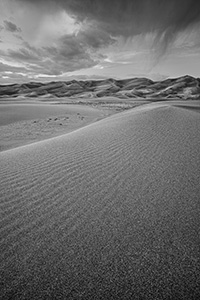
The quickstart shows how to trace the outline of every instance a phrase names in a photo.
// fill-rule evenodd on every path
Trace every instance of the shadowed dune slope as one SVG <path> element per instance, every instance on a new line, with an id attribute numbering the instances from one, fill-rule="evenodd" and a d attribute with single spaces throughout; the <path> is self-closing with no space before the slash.
<path id="1" fill-rule="evenodd" d="M 53 82 L 45 83 L 32 82 L 25 84 L 0 85 L 0 98 L 21 97 L 36 98 L 40 97 L 41 99 L 56 98 L 69 97 L 75 98 L 79 97 L 87 99 L 89 98 L 114 97 L 121 99 L 128 99 L 132 98 L 143 99 L 147 98 L 154 99 L 158 99 L 162 98 L 163 100 L 172 99 L 200 99 L 200 79 L 187 75 L 177 78 L 171 78 L 161 81 L 157 81 L 155 82 L 146 78 L 133 78 L 121 80 L 109 79 L 95 81 L 95 80 L 78 81 L 74 80 L 70 81 Z"/>
<path id="2" fill-rule="evenodd" d="M 66 135 L 0 153 L 0 190 L 1 196 L 0 243 L 1 299 L 173 299 L 197 299 L 200 294 L 200 264 L 199 260 L 200 230 L 200 152 L 200 114 L 192 110 L 170 106 L 156 106 L 127 111 L 113 116 Z"/>

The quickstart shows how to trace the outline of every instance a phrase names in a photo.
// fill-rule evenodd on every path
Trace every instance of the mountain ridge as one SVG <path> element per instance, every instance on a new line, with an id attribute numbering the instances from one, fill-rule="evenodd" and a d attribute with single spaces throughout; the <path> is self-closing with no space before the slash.
<path id="1" fill-rule="evenodd" d="M 31 82 L 20 84 L 0 85 L 0 98 L 17 97 L 21 96 L 31 98 L 41 97 L 50 98 L 54 97 L 59 98 L 65 97 L 72 98 L 91 98 L 114 97 L 121 99 L 137 98 L 144 99 L 184 99 L 182 100 L 192 99 L 196 100 L 200 99 L 200 78 L 195 78 L 186 74 L 185 76 L 174 78 L 170 78 L 160 81 L 156 81 L 143 77 L 138 77 L 118 80 L 111 78 L 99 80 L 76 80 L 74 79 L 70 81 L 54 81 L 45 83 L 39 82 Z"/>

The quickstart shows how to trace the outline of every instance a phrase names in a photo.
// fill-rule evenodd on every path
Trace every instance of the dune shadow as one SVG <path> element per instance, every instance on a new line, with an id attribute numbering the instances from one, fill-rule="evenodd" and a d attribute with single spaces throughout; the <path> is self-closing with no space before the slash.
<path id="1" fill-rule="evenodd" d="M 200 113 L 200 106 L 193 106 L 189 105 L 191 106 L 187 105 L 172 105 L 175 107 L 189 110 L 196 111 L 194 112 Z"/>

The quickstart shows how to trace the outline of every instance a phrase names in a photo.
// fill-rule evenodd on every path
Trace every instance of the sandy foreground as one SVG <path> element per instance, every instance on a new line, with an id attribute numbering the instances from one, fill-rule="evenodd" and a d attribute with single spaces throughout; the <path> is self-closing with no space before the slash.
<path id="1" fill-rule="evenodd" d="M 70 105 L 54 104 L 28 103 L 30 104 L 12 102 L 8 104 L 0 104 L 0 151 L 6 150 L 24 145 L 53 137 L 70 132 L 108 116 L 115 112 L 112 110 L 95 108 L 84 105 Z"/>
<path id="2" fill-rule="evenodd" d="M 199 299 L 200 291 L 200 165 L 200 115 L 199 105 L 187 103 L 181 106 L 167 103 L 151 104 L 116 114 L 67 134 L 2 152 L 0 154 L 0 250 L 1 299 Z"/>

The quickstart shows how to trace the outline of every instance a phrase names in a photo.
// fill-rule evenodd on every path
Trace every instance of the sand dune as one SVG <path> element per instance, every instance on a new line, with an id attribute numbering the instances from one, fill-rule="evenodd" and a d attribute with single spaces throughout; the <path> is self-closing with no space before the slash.
<path id="1" fill-rule="evenodd" d="M 200 115 L 198 111 L 180 107 L 174 107 L 169 104 L 152 104 L 115 115 L 65 135 L 0 153 L 0 195 L 1 199 L 0 240 L 1 299 L 197 299 L 200 294 L 200 264 L 199 260 L 200 226 Z"/>
<path id="2" fill-rule="evenodd" d="M 47 104 L 36 103 L 32 104 L 20 103 L 15 104 L 14 102 L 10 104 L 0 104 L 0 126 L 8 125 L 17 122 L 28 120 L 33 120 L 37 119 L 38 120 L 51 117 L 55 117 L 63 115 L 69 115 L 80 114 L 88 116 L 97 117 L 97 118 L 103 113 L 93 108 L 81 105 L 77 105 Z"/>
<path id="3" fill-rule="evenodd" d="M 67 133 L 103 118 L 111 114 L 111 110 L 103 109 L 99 109 L 84 105 L 77 105 L 47 104 L 35 103 L 30 104 L 20 103 L 15 104 L 0 104 L 0 151 L 2 151 L 49 138 L 57 136 L 62 134 Z"/>
<path id="4" fill-rule="evenodd" d="M 91 98 L 114 97 L 121 99 L 149 99 L 157 99 L 161 98 L 164 99 L 200 99 L 200 79 L 187 75 L 177 78 L 170 78 L 166 80 L 155 82 L 146 78 L 133 78 L 121 80 L 112 79 L 76 81 L 77 80 L 44 83 L 34 82 L 19 84 L 6 85 L 4 86 L 0 85 L 0 98 L 21 97 L 27 97 L 32 99 L 40 97 L 45 101 L 45 99 L 59 98 L 66 97 L 76 99 L 77 97 L 85 99 Z"/>

